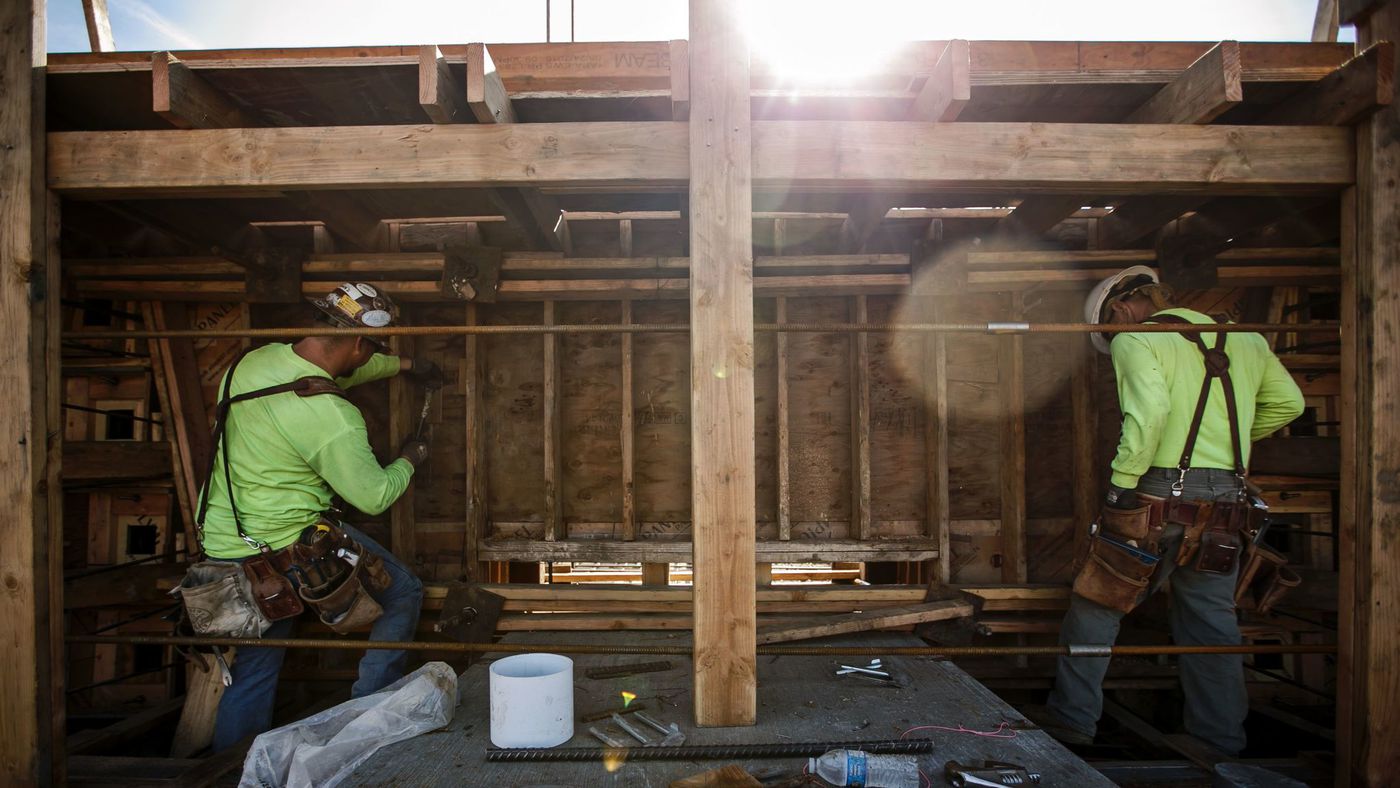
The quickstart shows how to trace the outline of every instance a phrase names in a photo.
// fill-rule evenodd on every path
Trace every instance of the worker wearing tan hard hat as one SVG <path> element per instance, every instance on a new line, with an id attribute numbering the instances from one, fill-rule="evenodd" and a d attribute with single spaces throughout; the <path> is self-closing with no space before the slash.
<path id="1" fill-rule="evenodd" d="M 1184 645 L 1239 645 L 1240 637 L 1235 607 L 1238 560 L 1263 529 L 1262 503 L 1249 494 L 1245 474 L 1250 444 L 1291 422 L 1303 411 L 1302 393 L 1261 335 L 1250 333 L 1141 332 L 1112 334 L 1092 333 L 1094 347 L 1112 356 L 1122 414 L 1122 426 L 1103 512 L 1093 526 L 1089 553 L 1080 558 L 1071 605 L 1060 631 L 1062 644 L 1112 645 L 1123 616 L 1170 578 L 1170 621 L 1174 642 Z M 1244 720 L 1248 706 L 1240 655 L 1201 654 L 1180 657 L 1186 731 L 1230 756 L 1245 748 Z M 1085 321 L 1095 324 L 1216 324 L 1215 319 L 1194 310 L 1172 305 L 1173 294 L 1150 267 L 1134 266 L 1102 281 L 1085 303 Z M 1091 743 L 1102 708 L 1102 682 L 1110 661 L 1106 658 L 1059 658 L 1056 682 L 1042 720 L 1045 729 L 1068 743 Z"/>
<path id="2" fill-rule="evenodd" d="M 221 383 L 213 437 L 215 449 L 201 494 L 197 525 L 206 560 L 192 566 L 180 588 L 188 624 L 197 634 L 278 638 L 291 636 L 294 619 L 308 606 L 335 632 L 368 631 L 371 641 L 413 640 L 421 606 L 422 585 L 407 565 L 362 532 L 342 522 L 331 496 L 370 516 L 383 512 L 404 493 L 417 466 L 427 458 L 428 444 L 418 435 L 404 444 L 397 458 L 382 467 L 369 445 L 364 417 L 343 390 L 406 372 L 430 390 L 443 383 L 436 364 L 393 357 L 376 337 L 349 334 L 306 337 L 292 344 L 272 343 L 246 352 L 231 364 Z M 224 666 L 227 686 L 217 712 L 213 746 L 216 752 L 269 729 L 284 648 L 240 648 L 231 670 Z M 392 299 L 370 283 L 343 283 L 310 304 L 334 327 L 358 330 L 391 326 L 398 315 Z M 375 692 L 402 676 L 407 656 L 403 651 L 368 650 L 360 663 L 354 698 Z"/>

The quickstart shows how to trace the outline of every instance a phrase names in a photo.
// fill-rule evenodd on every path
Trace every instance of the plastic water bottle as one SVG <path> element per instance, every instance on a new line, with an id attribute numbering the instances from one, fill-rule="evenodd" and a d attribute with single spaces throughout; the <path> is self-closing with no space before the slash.
<path id="1" fill-rule="evenodd" d="M 868 788 L 919 788 L 920 783 L 917 759 L 908 755 L 869 755 L 862 750 L 830 750 L 819 758 L 809 758 L 808 771 L 837 786 L 864 786 Z"/>

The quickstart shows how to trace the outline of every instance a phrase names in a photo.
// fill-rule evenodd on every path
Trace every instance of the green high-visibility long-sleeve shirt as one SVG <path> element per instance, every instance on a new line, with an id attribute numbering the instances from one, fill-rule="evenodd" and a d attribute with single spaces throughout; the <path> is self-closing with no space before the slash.
<path id="1" fill-rule="evenodd" d="M 1195 344 L 1178 333 L 1117 334 L 1110 345 L 1123 420 L 1117 453 L 1112 463 L 1112 485 L 1132 490 L 1148 467 L 1177 467 L 1205 377 L 1204 358 Z M 1236 396 L 1244 465 L 1248 464 L 1250 443 L 1270 434 L 1300 416 L 1304 405 L 1302 392 L 1261 335 L 1252 333 L 1229 334 L 1224 349 L 1230 360 L 1229 371 Z M 1191 467 L 1233 469 L 1234 463 L 1226 404 L 1221 381 L 1215 380 L 1191 460 Z M 1173 314 L 1197 324 L 1215 323 L 1209 316 L 1186 308 L 1171 308 L 1157 314 Z M 1207 347 L 1214 347 L 1216 334 L 1201 334 Z"/>
<path id="2" fill-rule="evenodd" d="M 228 450 L 234 498 L 245 532 L 276 550 L 291 543 L 331 505 L 332 490 L 357 509 L 371 515 L 384 511 L 405 491 L 415 468 L 402 457 L 382 467 L 371 451 L 364 419 L 358 408 L 344 398 L 330 393 L 303 397 L 292 391 L 233 404 L 207 493 L 209 501 L 202 539 L 205 552 L 213 558 L 241 558 L 256 552 L 239 537 L 232 514 L 223 467 L 223 451 Z M 290 344 L 271 344 L 250 352 L 236 367 L 230 394 L 236 395 L 310 376 L 330 377 L 324 370 L 296 354 Z M 349 376 L 335 381 L 345 388 L 393 376 L 400 368 L 398 357 L 377 354 Z"/>

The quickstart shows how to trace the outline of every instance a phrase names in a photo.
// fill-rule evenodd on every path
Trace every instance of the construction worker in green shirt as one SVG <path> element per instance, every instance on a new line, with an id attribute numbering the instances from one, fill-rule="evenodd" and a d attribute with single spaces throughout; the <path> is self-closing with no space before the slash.
<path id="1" fill-rule="evenodd" d="M 209 560 L 241 563 L 286 549 L 319 523 L 335 523 L 364 553 L 379 557 L 391 580 L 386 590 L 370 593 L 383 611 L 373 623 L 369 639 L 385 641 L 413 640 L 421 606 L 422 586 L 409 567 L 369 537 L 331 516 L 333 494 L 367 515 L 382 513 L 405 492 L 416 467 L 427 458 L 428 445 L 420 436 L 407 441 L 394 461 L 382 467 L 371 451 L 363 414 L 339 390 L 408 372 L 429 388 L 442 385 L 442 375 L 435 365 L 394 357 L 378 342 L 365 336 L 306 337 L 292 344 L 270 343 L 244 354 L 228 371 L 220 388 L 223 401 L 253 395 L 230 405 L 216 426 L 217 445 L 209 480 L 201 494 L 201 543 Z M 273 648 L 240 648 L 231 670 L 232 680 L 218 706 L 213 746 L 216 752 L 271 727 L 275 689 L 285 650 Z M 371 284 L 346 283 L 313 303 L 331 325 L 349 328 L 390 326 L 396 311 L 392 301 Z M 356 698 L 377 691 L 403 675 L 405 651 L 367 650 L 351 693 Z M 309 396 L 307 391 L 262 392 L 306 380 L 321 383 L 323 396 Z M 274 621 L 262 636 L 270 638 L 290 637 L 295 618 Z"/>
<path id="2" fill-rule="evenodd" d="M 1303 411 L 1302 392 L 1261 335 L 1250 333 L 1144 333 L 1092 334 L 1095 349 L 1112 354 L 1122 415 L 1121 432 L 1104 509 L 1095 526 L 1060 634 L 1060 644 L 1114 644 L 1122 616 L 1170 579 L 1170 623 L 1174 641 L 1181 645 L 1238 645 L 1241 641 L 1234 601 L 1240 554 L 1259 512 L 1247 499 L 1244 475 L 1251 443 L 1294 421 Z M 1186 731 L 1229 756 L 1237 755 L 1245 746 L 1244 721 L 1248 707 L 1241 655 L 1185 655 L 1180 658 Z M 1176 323 L 1215 324 L 1210 316 L 1171 304 L 1171 292 L 1150 268 L 1137 265 L 1101 282 L 1086 301 L 1086 322 L 1101 324 Z M 1042 727 L 1065 743 L 1092 743 L 1103 707 L 1102 682 L 1108 668 L 1108 658 L 1061 657 Z"/>

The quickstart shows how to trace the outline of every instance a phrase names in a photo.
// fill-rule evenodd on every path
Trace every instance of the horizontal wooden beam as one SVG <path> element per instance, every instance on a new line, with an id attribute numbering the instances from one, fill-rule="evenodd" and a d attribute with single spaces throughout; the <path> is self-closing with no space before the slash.
<path id="1" fill-rule="evenodd" d="M 958 189 L 1036 192 L 1232 194 L 1335 191 L 1354 180 L 1354 146 L 1350 131 L 1341 128 L 1009 123 L 881 123 L 842 121 L 765 121 L 753 123 L 754 180 L 757 188 L 879 190 Z M 196 194 L 230 189 L 271 190 L 536 185 L 680 188 L 688 180 L 686 123 L 592 123 L 396 126 L 50 133 L 48 143 L 48 183 L 54 189 L 73 194 Z"/>
<path id="2" fill-rule="evenodd" d="M 1273 107 L 1261 120 L 1266 123 L 1300 125 L 1351 125 L 1369 116 L 1377 110 L 1392 103 L 1394 90 L 1395 46 L 1393 42 L 1381 40 L 1328 76 L 1306 87 L 1297 95 Z"/>
<path id="3" fill-rule="evenodd" d="M 1124 119 L 1124 123 L 1169 124 L 1206 124 L 1243 101 L 1241 56 L 1238 41 L 1222 41 L 1204 54 L 1178 77 Z"/>
<path id="4" fill-rule="evenodd" d="M 691 542 L 649 540 L 624 541 L 616 540 L 561 540 L 553 542 L 538 540 L 486 540 L 481 543 L 480 560 L 552 561 L 667 562 L 689 562 L 692 556 Z M 807 542 L 794 540 L 781 542 L 760 541 L 756 543 L 757 562 L 841 561 L 920 561 L 938 557 L 935 543 L 923 540 L 873 541 L 864 542 L 829 540 Z"/>
<path id="5" fill-rule="evenodd" d="M 971 97 L 971 64 L 969 44 L 966 40 L 953 40 L 948 43 L 925 83 L 916 96 L 907 114 L 907 120 L 933 122 L 948 122 L 955 121 Z"/>
<path id="6" fill-rule="evenodd" d="M 941 600 L 922 604 L 877 609 L 841 616 L 812 617 L 793 622 L 769 624 L 758 628 L 756 641 L 760 645 L 809 639 L 826 636 L 896 628 L 934 621 L 971 617 L 974 606 L 962 600 Z"/>
<path id="7" fill-rule="evenodd" d="M 172 472 L 172 462 L 169 444 L 164 441 L 65 441 L 62 477 L 66 484 L 86 482 L 111 483 L 121 481 L 170 480 Z"/>

